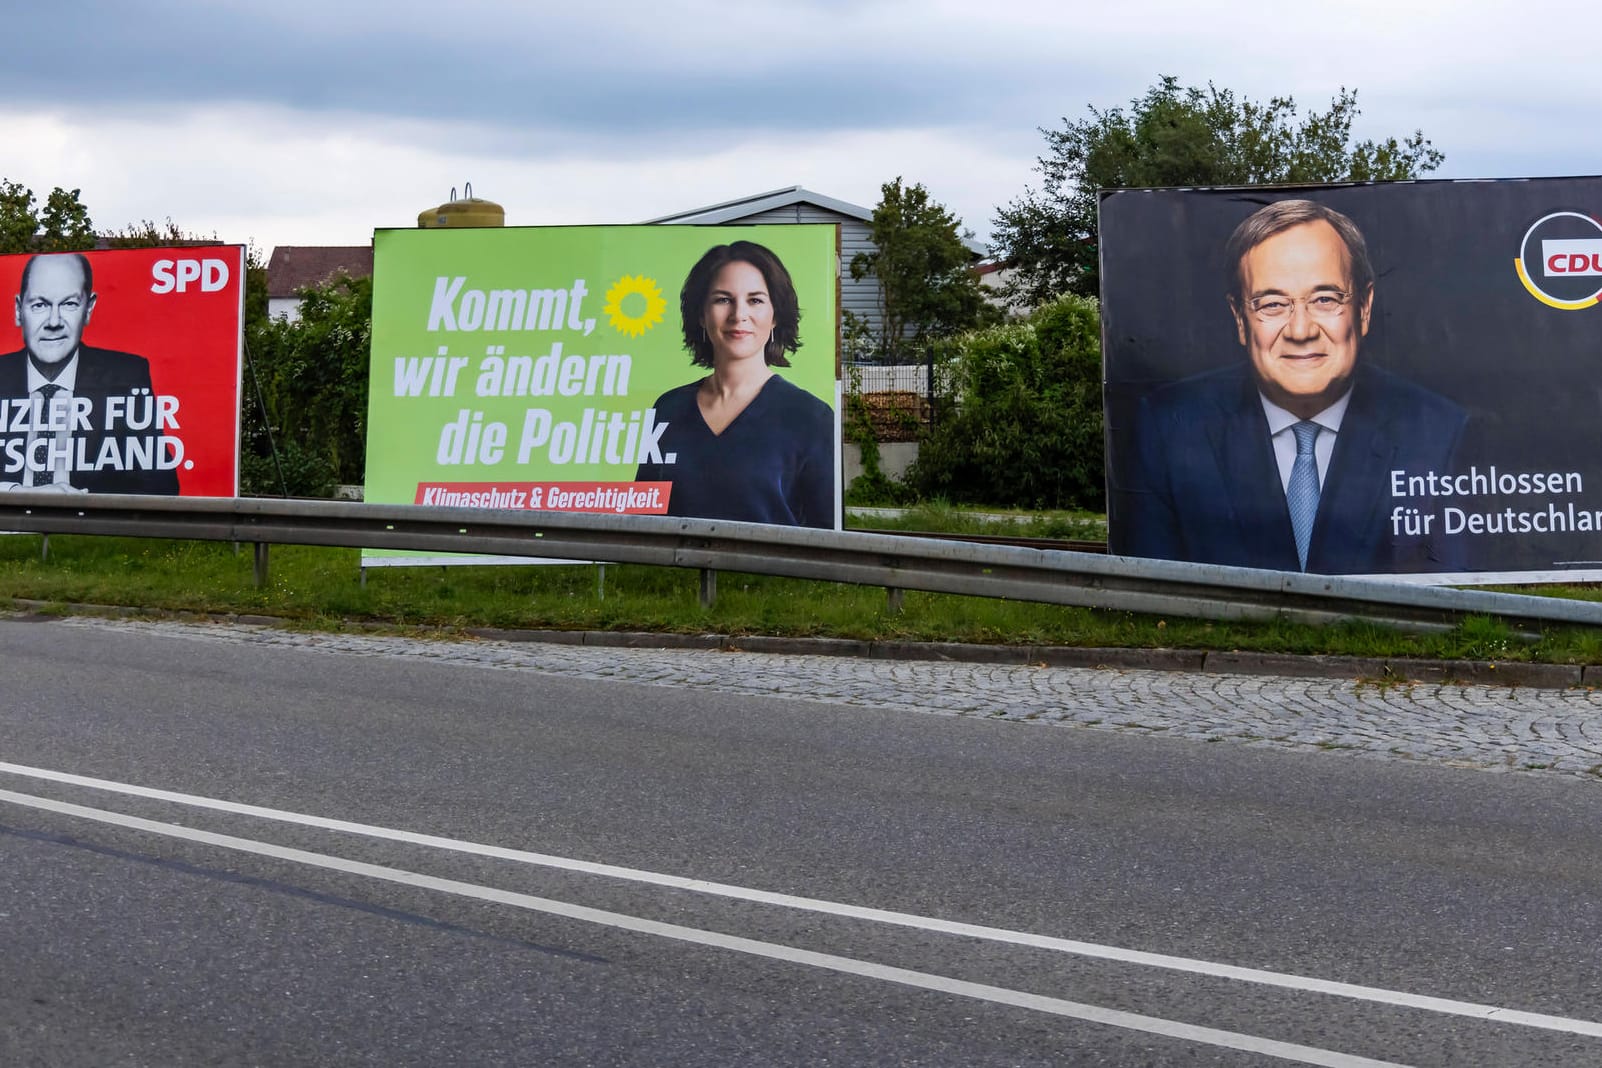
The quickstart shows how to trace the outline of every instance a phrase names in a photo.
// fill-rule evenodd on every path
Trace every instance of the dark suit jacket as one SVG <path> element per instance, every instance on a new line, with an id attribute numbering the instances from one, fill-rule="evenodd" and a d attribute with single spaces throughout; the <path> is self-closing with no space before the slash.
<path id="1" fill-rule="evenodd" d="M 1145 399 L 1131 434 L 1120 436 L 1121 449 L 1134 455 L 1113 487 L 1115 510 L 1110 550 L 1119 554 L 1290 571 L 1300 570 L 1288 509 L 1260 397 L 1249 367 L 1243 363 L 1174 383 Z M 1380 369 L 1358 363 L 1349 405 L 1334 445 L 1313 528 L 1306 571 L 1327 574 L 1375 574 L 1461 570 L 1461 552 L 1439 533 L 1416 537 L 1392 535 L 1392 508 L 1408 501 L 1390 496 L 1390 471 L 1449 471 L 1467 417 L 1462 409 L 1445 398 Z"/>
<path id="2" fill-rule="evenodd" d="M 698 409 L 699 379 L 659 396 L 654 405 L 657 422 L 668 424 L 659 441 L 662 455 L 675 454 L 674 463 L 641 463 L 635 480 L 672 482 L 667 515 L 826 528 L 833 527 L 835 486 L 834 421 L 832 410 L 823 401 L 775 374 L 721 434 L 713 434 Z"/>
<path id="3" fill-rule="evenodd" d="M 77 438 L 84 438 L 83 452 L 89 463 L 95 462 L 106 435 L 106 399 L 112 396 L 130 396 L 136 389 L 152 390 L 148 360 L 133 354 L 80 346 L 74 396 L 90 400 L 89 430 L 75 436 L 75 456 Z M 91 492 L 176 495 L 180 490 L 176 470 L 103 470 L 73 472 L 71 484 Z M 0 397 L 24 399 L 28 397 L 26 351 L 19 351 L 0 355 Z M 5 457 L 5 447 L 13 437 L 26 439 L 26 433 L 11 434 L 9 419 L 0 430 L 0 458 Z M 155 427 L 134 431 L 119 427 L 117 436 L 144 437 L 162 432 Z M 8 471 L 0 476 L 5 481 L 20 480 L 20 474 Z"/>

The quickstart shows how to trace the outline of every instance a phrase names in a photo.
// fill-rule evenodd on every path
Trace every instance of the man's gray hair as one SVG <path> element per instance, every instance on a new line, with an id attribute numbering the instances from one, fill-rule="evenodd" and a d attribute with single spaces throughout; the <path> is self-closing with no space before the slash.
<path id="1" fill-rule="evenodd" d="M 33 267 L 40 259 L 68 256 L 76 260 L 83 278 L 82 292 L 86 294 L 93 292 L 92 268 L 89 259 L 81 253 L 47 253 L 32 255 L 24 266 L 19 282 L 19 295 L 26 293 Z"/>
<path id="2" fill-rule="evenodd" d="M 1325 221 L 1335 229 L 1347 249 L 1353 298 L 1360 301 L 1373 285 L 1374 275 L 1363 235 L 1349 217 L 1322 204 L 1307 199 L 1288 199 L 1266 205 L 1240 223 L 1230 237 L 1224 249 L 1230 275 L 1230 299 L 1237 304 L 1242 300 L 1243 260 L 1250 251 L 1270 238 L 1293 227 L 1311 222 Z"/>

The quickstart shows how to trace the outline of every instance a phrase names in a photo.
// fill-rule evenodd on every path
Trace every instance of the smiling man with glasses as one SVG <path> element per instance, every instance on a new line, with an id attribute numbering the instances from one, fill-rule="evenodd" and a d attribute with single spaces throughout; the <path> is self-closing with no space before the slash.
<path id="1" fill-rule="evenodd" d="M 1130 555 L 1329 574 L 1375 574 L 1458 570 L 1457 556 L 1436 532 L 1402 535 L 1390 520 L 1389 471 L 1400 469 L 1448 470 L 1467 417 L 1458 404 L 1359 359 L 1375 300 L 1374 274 L 1363 235 L 1348 217 L 1312 200 L 1292 199 L 1268 204 L 1240 223 L 1224 247 L 1230 285 L 1226 301 L 1247 360 L 1172 384 L 1145 398 L 1131 436 L 1137 457 L 1131 482 L 1119 489 L 1123 510 L 1112 549 Z"/>

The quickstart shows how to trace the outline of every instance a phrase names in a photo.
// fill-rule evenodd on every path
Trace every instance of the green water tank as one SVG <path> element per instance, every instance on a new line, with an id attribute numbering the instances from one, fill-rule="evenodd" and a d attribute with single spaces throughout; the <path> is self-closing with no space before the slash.
<path id="1" fill-rule="evenodd" d="M 471 183 L 464 186 L 464 196 L 459 199 L 454 186 L 448 201 L 418 214 L 418 227 L 423 228 L 501 227 L 505 225 L 505 209 L 499 204 L 472 196 Z"/>

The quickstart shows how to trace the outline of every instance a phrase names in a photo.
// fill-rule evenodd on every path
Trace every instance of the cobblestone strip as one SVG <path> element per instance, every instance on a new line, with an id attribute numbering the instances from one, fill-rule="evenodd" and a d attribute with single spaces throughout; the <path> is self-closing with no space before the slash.
<path id="1" fill-rule="evenodd" d="M 429 658 L 461 665 L 646 685 L 709 688 L 728 693 L 1010 721 L 1072 725 L 1086 728 L 1302 750 L 1330 750 L 1464 767 L 1602 777 L 1602 693 L 1585 690 L 1522 689 L 1456 684 L 1403 683 L 1382 685 L 1341 680 L 928 661 L 888 661 L 829 656 L 631 648 L 300 632 L 250 625 L 108 620 L 77 616 L 51 625 L 134 630 L 189 640 L 292 647 L 348 656 Z"/>

